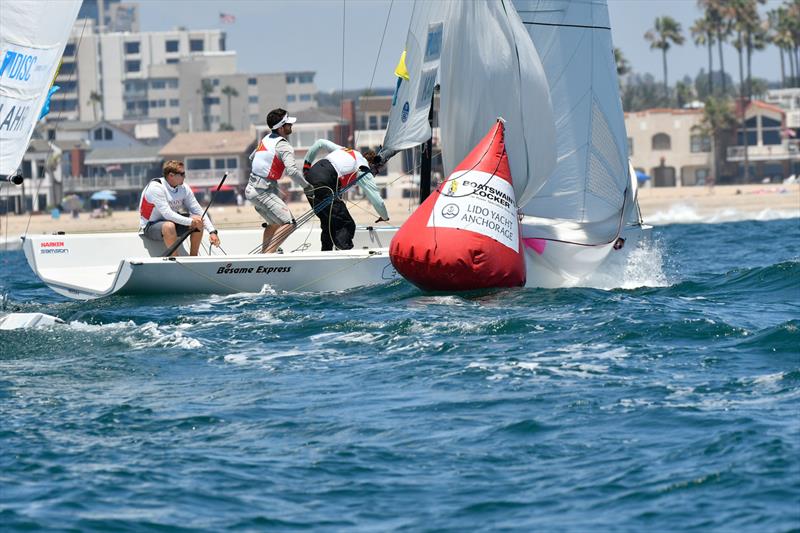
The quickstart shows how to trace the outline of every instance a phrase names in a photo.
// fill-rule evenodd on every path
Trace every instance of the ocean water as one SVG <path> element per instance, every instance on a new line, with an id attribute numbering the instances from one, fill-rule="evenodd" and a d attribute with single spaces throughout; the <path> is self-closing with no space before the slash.
<path id="1" fill-rule="evenodd" d="M 2 284 L 14 309 L 54 313 L 68 324 L 45 329 L 0 332 L 0 530 L 9 531 L 52 530 L 87 531 L 284 531 L 651 531 L 800 532 L 800 219 L 662 225 L 624 267 L 622 279 L 598 278 L 590 288 L 504 291 L 466 297 L 425 295 L 406 283 L 326 295 L 248 295 L 145 298 L 119 297 L 82 304 L 54 295 L 32 275 L 20 251 L 1 254 Z"/>

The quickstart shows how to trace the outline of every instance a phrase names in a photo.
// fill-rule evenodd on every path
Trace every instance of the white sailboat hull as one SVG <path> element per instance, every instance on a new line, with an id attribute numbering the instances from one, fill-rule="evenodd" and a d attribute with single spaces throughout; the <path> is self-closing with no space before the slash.
<path id="1" fill-rule="evenodd" d="M 28 262 L 35 274 L 54 291 L 67 297 L 85 300 L 117 294 L 231 293 L 272 291 L 317 292 L 336 291 L 387 282 L 398 277 L 390 262 L 387 247 L 397 228 L 359 229 L 354 240 L 355 249 L 345 251 L 319 252 L 319 229 L 295 232 L 281 247 L 287 252 L 280 254 L 249 254 L 250 250 L 260 242 L 261 230 L 238 230 L 221 232 L 222 245 L 227 254 L 213 247 L 210 254 L 188 257 L 164 258 L 160 256 L 164 249 L 162 244 L 148 241 L 134 233 L 56 235 L 28 236 L 22 246 Z"/>
<path id="2" fill-rule="evenodd" d="M 596 246 L 585 246 L 549 240 L 541 254 L 527 247 L 525 253 L 527 275 L 526 288 L 561 288 L 579 286 L 585 279 L 598 271 L 608 261 L 612 259 L 619 261 L 619 257 L 612 256 L 625 256 L 636 247 L 639 242 L 650 234 L 652 226 L 631 226 L 625 228 L 620 235 L 625 241 L 625 246 L 620 250 L 613 250 L 613 244 L 608 244 Z"/>

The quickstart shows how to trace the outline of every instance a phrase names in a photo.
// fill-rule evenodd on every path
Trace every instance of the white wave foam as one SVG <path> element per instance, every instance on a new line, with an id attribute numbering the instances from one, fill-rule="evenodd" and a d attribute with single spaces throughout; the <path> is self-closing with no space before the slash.
<path id="1" fill-rule="evenodd" d="M 663 268 L 665 254 L 661 242 L 653 239 L 646 239 L 637 243 L 626 253 L 616 253 L 612 252 L 598 270 L 583 280 L 580 285 L 604 290 L 621 289 L 633 289 L 643 287 L 665 287 L 670 285 Z"/>
<path id="2" fill-rule="evenodd" d="M 71 321 L 67 327 L 76 331 L 92 333 L 112 333 L 133 348 L 142 349 L 157 347 L 195 349 L 203 346 L 200 341 L 186 334 L 186 332 L 197 326 L 188 323 L 173 325 L 159 325 L 154 322 L 147 322 L 139 326 L 134 321 L 116 322 L 101 324 L 91 324 L 80 321 Z"/>
<path id="3" fill-rule="evenodd" d="M 645 217 L 645 223 L 656 225 L 702 223 L 711 224 L 752 220 L 764 221 L 788 219 L 800 217 L 800 209 L 794 209 L 784 210 L 767 208 L 760 211 L 739 210 L 734 208 L 721 208 L 713 211 L 700 213 L 695 207 L 685 204 L 674 204 L 666 211 L 658 211 Z"/>

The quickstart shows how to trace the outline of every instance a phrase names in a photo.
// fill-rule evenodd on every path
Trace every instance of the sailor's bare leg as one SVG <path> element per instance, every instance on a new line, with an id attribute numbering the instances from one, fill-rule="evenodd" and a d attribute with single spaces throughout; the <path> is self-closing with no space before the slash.
<path id="1" fill-rule="evenodd" d="M 281 225 L 276 224 L 272 225 L 269 225 L 263 230 L 262 253 L 272 253 L 276 252 L 282 242 L 288 237 L 290 224 L 285 224 Z"/>
<path id="2" fill-rule="evenodd" d="M 199 231 L 193 231 L 190 236 L 190 256 L 196 256 L 198 255 L 203 233 Z"/>
<path id="3" fill-rule="evenodd" d="M 175 225 L 172 221 L 167 221 L 162 225 L 161 230 L 164 243 L 167 248 L 171 247 L 177 239 L 177 234 Z M 172 253 L 172 257 L 178 256 L 179 251 L 180 247 Z"/>

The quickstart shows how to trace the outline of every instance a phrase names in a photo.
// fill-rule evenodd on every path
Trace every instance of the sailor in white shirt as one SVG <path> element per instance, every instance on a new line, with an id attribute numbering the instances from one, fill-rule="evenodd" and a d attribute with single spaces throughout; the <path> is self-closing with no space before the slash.
<path id="1" fill-rule="evenodd" d="M 251 174 L 244 194 L 265 221 L 263 237 L 262 253 L 271 253 L 277 251 L 280 244 L 288 237 L 295 222 L 289 209 L 281 197 L 278 187 L 278 181 L 285 174 L 310 195 L 312 190 L 297 167 L 295 162 L 294 149 L 287 139 L 292 134 L 292 125 L 297 118 L 289 116 L 285 110 L 278 108 L 269 112 L 267 116 L 267 124 L 271 131 L 265 135 L 251 155 Z"/>
<path id="2" fill-rule="evenodd" d="M 190 240 L 190 254 L 194 256 L 198 255 L 204 227 L 209 233 L 209 238 L 212 245 L 219 246 L 220 242 L 217 231 L 208 217 L 201 219 L 203 211 L 189 186 L 185 184 L 185 171 L 183 162 L 171 160 L 163 164 L 163 177 L 150 181 L 142 192 L 140 203 L 140 234 L 149 239 L 163 242 L 168 249 L 182 235 L 191 231 Z M 179 254 L 177 249 L 172 255 Z"/>

